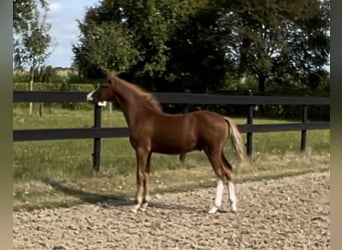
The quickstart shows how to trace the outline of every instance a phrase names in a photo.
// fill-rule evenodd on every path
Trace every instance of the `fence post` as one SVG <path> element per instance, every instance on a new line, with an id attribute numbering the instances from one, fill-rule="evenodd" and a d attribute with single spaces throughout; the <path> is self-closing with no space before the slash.
<path id="1" fill-rule="evenodd" d="M 307 134 L 307 130 L 305 129 L 304 128 L 301 132 L 301 150 L 303 153 L 306 149 Z M 307 123 L 307 120 L 308 106 L 304 106 L 303 109 L 302 119 L 302 123 L 305 124 Z"/>
<path id="2" fill-rule="evenodd" d="M 253 150 L 253 133 L 251 132 L 247 132 L 247 154 L 250 158 L 252 156 Z M 249 105 L 248 113 L 247 118 L 247 123 L 248 125 L 252 125 L 253 123 L 253 117 L 254 105 Z M 254 94 L 250 91 L 249 90 L 249 95 L 251 96 Z"/>
<path id="3" fill-rule="evenodd" d="M 101 147 L 101 139 L 100 137 L 96 137 L 95 139 L 94 137 L 93 150 L 93 155 L 92 153 L 93 159 L 93 169 L 97 172 L 99 171 L 100 165 Z M 102 121 L 101 114 L 101 107 L 96 103 L 94 107 L 94 128 L 101 128 L 101 119 Z"/>
<path id="4" fill-rule="evenodd" d="M 253 133 L 251 132 L 247 132 L 247 154 L 250 158 L 252 156 L 253 150 Z M 247 123 L 248 125 L 252 125 L 253 123 L 253 114 L 254 106 L 250 104 L 247 119 Z"/>

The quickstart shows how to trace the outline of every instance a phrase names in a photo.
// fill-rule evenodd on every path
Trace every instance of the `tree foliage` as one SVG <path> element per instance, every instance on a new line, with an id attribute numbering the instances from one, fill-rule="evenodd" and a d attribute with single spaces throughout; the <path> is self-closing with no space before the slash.
<path id="1" fill-rule="evenodd" d="M 33 0 L 31 1 L 22 1 L 14 0 L 13 16 L 14 18 L 13 24 L 14 34 L 14 62 L 16 67 L 21 67 L 26 66 L 33 70 L 37 67 L 45 62 L 45 60 L 49 54 L 48 50 L 51 40 L 49 33 L 50 25 L 46 21 L 46 14 L 47 8 L 46 1 L 42 0 L 38 2 Z"/>
<path id="2" fill-rule="evenodd" d="M 106 22 L 99 24 L 92 22 L 79 25 L 81 30 L 84 30 L 84 34 L 80 39 L 80 45 L 73 48 L 79 63 L 79 66 L 83 72 L 93 73 L 99 70 L 110 70 L 118 72 L 123 72 L 127 70 L 137 61 L 139 54 L 133 43 L 126 37 L 128 37 L 124 30 L 118 25 L 112 22 Z M 83 45 L 87 43 L 87 47 Z"/>
<path id="3" fill-rule="evenodd" d="M 29 88 L 32 92 L 36 72 L 38 67 L 43 65 L 48 55 L 49 55 L 48 50 L 51 40 L 49 33 L 50 25 L 46 23 L 47 3 L 45 0 L 36 1 L 36 0 L 25 1 L 21 0 L 13 0 L 13 16 L 14 46 L 14 63 L 16 68 L 21 68 L 28 67 L 30 72 Z M 32 114 L 33 103 L 32 105 L 32 101 L 29 105 L 29 113 Z"/>
<path id="4" fill-rule="evenodd" d="M 226 37 L 229 51 L 236 59 L 237 66 L 240 76 L 245 73 L 254 75 L 258 78 L 260 92 L 264 92 L 267 79 L 281 84 L 292 83 L 298 84 L 298 80 L 307 84 L 308 76 L 321 72 L 328 59 L 329 51 L 329 37 L 326 32 L 329 28 L 329 18 L 328 5 L 324 5 L 322 1 L 313 0 L 297 1 L 292 0 L 282 1 L 271 0 L 263 1 L 242 0 L 238 1 L 229 0 L 224 3 L 221 10 L 222 14 L 219 21 L 223 29 L 226 27 L 233 27 L 233 31 Z"/>
<path id="5" fill-rule="evenodd" d="M 14 32 L 16 33 L 20 33 L 20 31 L 27 29 L 28 24 L 28 20 L 32 20 L 33 19 L 35 14 L 34 11 L 37 6 L 39 6 L 44 9 L 48 8 L 47 7 L 47 0 L 41 0 L 37 1 L 33 0 L 13 0 L 13 24 Z"/>
<path id="6" fill-rule="evenodd" d="M 329 0 L 305 0 L 301 1 L 289 0 L 280 1 L 272 0 L 164 0 L 101 0 L 97 6 L 88 9 L 83 22 L 79 22 L 81 34 L 78 45 L 74 45 L 75 61 L 82 73 L 89 77 L 103 68 L 121 73 L 125 72 L 127 78 L 133 79 L 149 88 L 166 89 L 187 89 L 199 91 L 213 90 L 232 85 L 228 80 L 238 79 L 242 85 L 246 77 L 257 79 L 259 91 L 263 92 L 272 85 L 283 86 L 305 86 L 314 89 L 327 78 L 328 73 L 325 68 L 328 62 L 330 53 L 329 42 Z"/>
<path id="7" fill-rule="evenodd" d="M 136 1 L 116 0 L 102 0 L 99 5 L 88 9 L 83 22 L 79 22 L 79 27 L 81 32 L 80 43 L 74 46 L 75 59 L 82 73 L 86 76 L 92 76 L 97 70 L 91 71 L 88 66 L 93 65 L 91 68 L 102 67 L 119 72 L 128 72 L 139 77 L 156 78 L 160 77 L 166 70 L 166 66 L 169 60 L 169 48 L 167 43 L 174 31 L 176 26 L 181 18 L 190 12 L 203 1 L 193 0 L 189 1 L 169 0 L 158 1 L 152 0 L 140 0 Z M 97 47 L 96 36 L 88 35 L 94 33 L 100 27 L 108 27 L 107 34 L 111 28 L 114 36 L 109 39 L 106 38 L 106 32 L 102 32 L 101 38 L 106 44 L 103 48 Z M 99 66 L 96 54 L 103 53 L 107 55 Z M 116 58 L 120 63 L 111 63 L 112 58 Z"/>

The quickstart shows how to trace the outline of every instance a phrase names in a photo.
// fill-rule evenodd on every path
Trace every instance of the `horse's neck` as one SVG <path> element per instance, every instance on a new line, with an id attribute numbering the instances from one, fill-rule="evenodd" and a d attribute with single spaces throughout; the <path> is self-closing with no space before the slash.
<path id="1" fill-rule="evenodd" d="M 118 81 L 114 86 L 114 90 L 123 102 L 128 103 L 132 103 L 136 97 L 136 93 L 132 92 L 133 91 L 128 91 L 126 87 L 124 85 L 126 84 Z"/>
<path id="2" fill-rule="evenodd" d="M 151 112 L 156 112 L 153 110 L 147 109 L 149 108 L 144 105 L 139 105 L 139 100 L 135 100 L 135 102 L 133 103 L 126 103 L 122 105 L 121 109 L 124 115 L 127 124 L 129 128 L 133 128 L 137 127 L 141 123 L 145 121 L 146 119 L 146 115 L 151 115 Z"/>
<path id="3" fill-rule="evenodd" d="M 133 108 L 135 107 L 130 107 L 133 105 L 129 103 L 125 103 L 122 108 L 122 111 L 124 115 L 126 122 L 129 128 L 133 127 L 139 120 L 137 115 L 138 113 L 136 109 Z"/>
<path id="4" fill-rule="evenodd" d="M 140 114 L 139 109 L 143 108 L 139 105 L 139 97 L 136 93 L 129 91 L 128 92 L 126 87 L 126 90 L 121 84 L 117 84 L 115 91 L 119 94 L 121 101 L 121 109 L 123 113 L 128 126 L 128 127 L 132 127 L 133 126 L 140 120 L 139 115 Z"/>

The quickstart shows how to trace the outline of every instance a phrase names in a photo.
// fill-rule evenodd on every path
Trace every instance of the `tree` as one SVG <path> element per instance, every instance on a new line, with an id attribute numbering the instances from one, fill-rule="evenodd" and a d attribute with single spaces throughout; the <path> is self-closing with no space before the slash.
<path id="1" fill-rule="evenodd" d="M 104 22 L 100 24 L 97 24 L 92 21 L 85 24 L 79 23 L 79 27 L 83 35 L 80 37 L 80 41 L 78 45 L 73 47 L 73 51 L 75 54 L 75 63 L 81 72 L 87 77 L 101 73 L 101 71 L 105 71 L 126 72 L 139 58 L 139 54 L 132 41 L 128 39 L 129 35 L 119 26 L 115 23 L 111 22 Z"/>
<path id="2" fill-rule="evenodd" d="M 14 63 L 16 68 L 28 67 L 30 73 L 29 90 L 33 90 L 34 74 L 38 66 L 43 65 L 49 54 L 48 50 L 51 40 L 51 38 L 48 32 L 51 26 L 46 22 L 47 7 L 46 2 L 42 0 L 38 2 L 39 1 L 14 1 L 13 15 L 14 17 Z M 32 114 L 32 103 L 30 103 L 29 113 Z"/>
<path id="3" fill-rule="evenodd" d="M 170 49 L 169 60 L 167 66 L 167 70 L 164 74 L 164 78 L 159 85 L 167 85 L 171 88 L 186 89 L 198 92 L 205 92 L 209 90 L 215 90 L 221 87 L 225 80 L 227 71 L 229 70 L 230 62 L 229 58 L 225 53 L 225 45 L 224 34 L 217 28 L 216 21 L 218 17 L 216 8 L 209 8 L 200 8 L 184 17 L 172 35 L 167 43 Z"/>
<path id="4" fill-rule="evenodd" d="M 309 76 L 324 73 L 324 65 L 328 62 L 329 48 L 329 38 L 327 31 L 329 28 L 329 1 L 311 0 L 300 1 L 290 0 L 282 1 L 270 0 L 264 1 L 244 0 L 236 1 L 228 0 L 223 2 L 221 13 L 222 14 L 219 20 L 223 29 L 233 27 L 233 31 L 226 36 L 227 46 L 229 52 L 235 55 L 236 65 L 241 77 L 250 74 L 256 75 L 260 92 L 264 92 L 266 88 L 266 83 L 268 79 L 283 84 L 287 83 L 300 84 L 308 84 Z"/>
<path id="5" fill-rule="evenodd" d="M 154 8 L 153 0 L 128 1 L 120 0 L 111 1 L 104 0 L 97 6 L 88 9 L 85 16 L 84 22 L 79 22 L 79 26 L 81 33 L 80 40 L 78 45 L 74 45 L 73 49 L 78 66 L 85 76 L 91 77 L 97 73 L 99 68 L 116 71 L 117 73 L 126 72 L 135 66 L 140 62 L 144 61 L 144 71 L 151 73 L 161 64 L 155 61 L 162 58 L 156 58 L 156 55 L 160 54 L 160 49 L 155 46 L 154 37 L 161 34 L 165 34 L 165 32 L 153 32 L 147 29 L 153 26 L 149 23 L 153 17 L 153 12 L 149 10 Z M 149 51 L 147 44 L 152 48 L 156 48 L 155 52 Z M 148 65 L 153 63 L 153 67 Z"/>
<path id="6" fill-rule="evenodd" d="M 40 1 L 32 0 L 13 0 L 13 23 L 14 33 L 21 33 L 21 31 L 27 29 L 28 24 L 28 20 L 30 20 L 34 17 L 34 13 L 33 9 L 39 4 L 40 8 L 47 9 L 47 4 L 48 4 L 47 0 L 38 0 Z"/>
<path id="7" fill-rule="evenodd" d="M 104 67 L 119 73 L 125 72 L 129 75 L 131 79 L 139 79 L 140 82 L 150 82 L 149 87 L 153 86 L 153 82 L 162 77 L 166 70 L 170 55 L 170 50 L 168 42 L 179 24 L 181 19 L 202 4 L 207 0 L 193 0 L 189 1 L 175 0 L 164 0 L 160 1 L 150 0 L 126 1 L 128 0 L 102 0 L 98 6 L 87 9 L 83 23 L 79 21 L 79 26 L 81 33 L 78 45 L 74 45 L 73 49 L 77 66 L 84 75 L 89 77 L 98 76 L 100 72 L 99 68 Z M 101 43 L 102 48 L 98 48 Z"/>
<path id="8" fill-rule="evenodd" d="M 141 83 L 144 87 L 160 89 L 188 89 L 197 91 L 214 90 L 220 88 L 230 79 L 240 78 L 242 84 L 247 76 L 257 80 L 259 91 L 263 92 L 274 83 L 285 86 L 306 86 L 313 88 L 327 77 L 324 67 L 329 59 L 329 0 L 306 0 L 302 1 L 288 0 L 281 1 L 271 0 L 186 0 L 110 0 L 103 0 L 97 6 L 87 10 L 84 21 L 80 25 L 81 35 L 79 44 L 74 49 L 76 64 L 84 74 L 96 73 L 101 65 L 118 72 L 125 72 L 126 79 Z"/>

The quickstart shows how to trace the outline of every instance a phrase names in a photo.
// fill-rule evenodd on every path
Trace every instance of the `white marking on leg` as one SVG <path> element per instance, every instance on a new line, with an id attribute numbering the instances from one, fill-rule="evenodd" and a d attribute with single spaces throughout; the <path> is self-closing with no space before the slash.
<path id="1" fill-rule="evenodd" d="M 233 182 L 229 181 L 228 182 L 228 193 L 229 199 L 231 203 L 233 213 L 234 212 L 238 211 L 237 210 L 237 199 L 235 193 L 235 188 Z"/>
<path id="2" fill-rule="evenodd" d="M 219 208 L 220 208 L 222 204 L 223 194 L 224 189 L 224 185 L 222 180 L 218 180 L 217 187 L 217 189 L 215 201 L 215 206 Z"/>
<path id="3" fill-rule="evenodd" d="M 210 210 L 209 213 L 212 214 L 216 212 L 221 207 L 222 203 L 224 189 L 224 185 L 222 180 L 218 180 L 217 185 L 216 196 L 215 200 L 214 205 Z"/>

